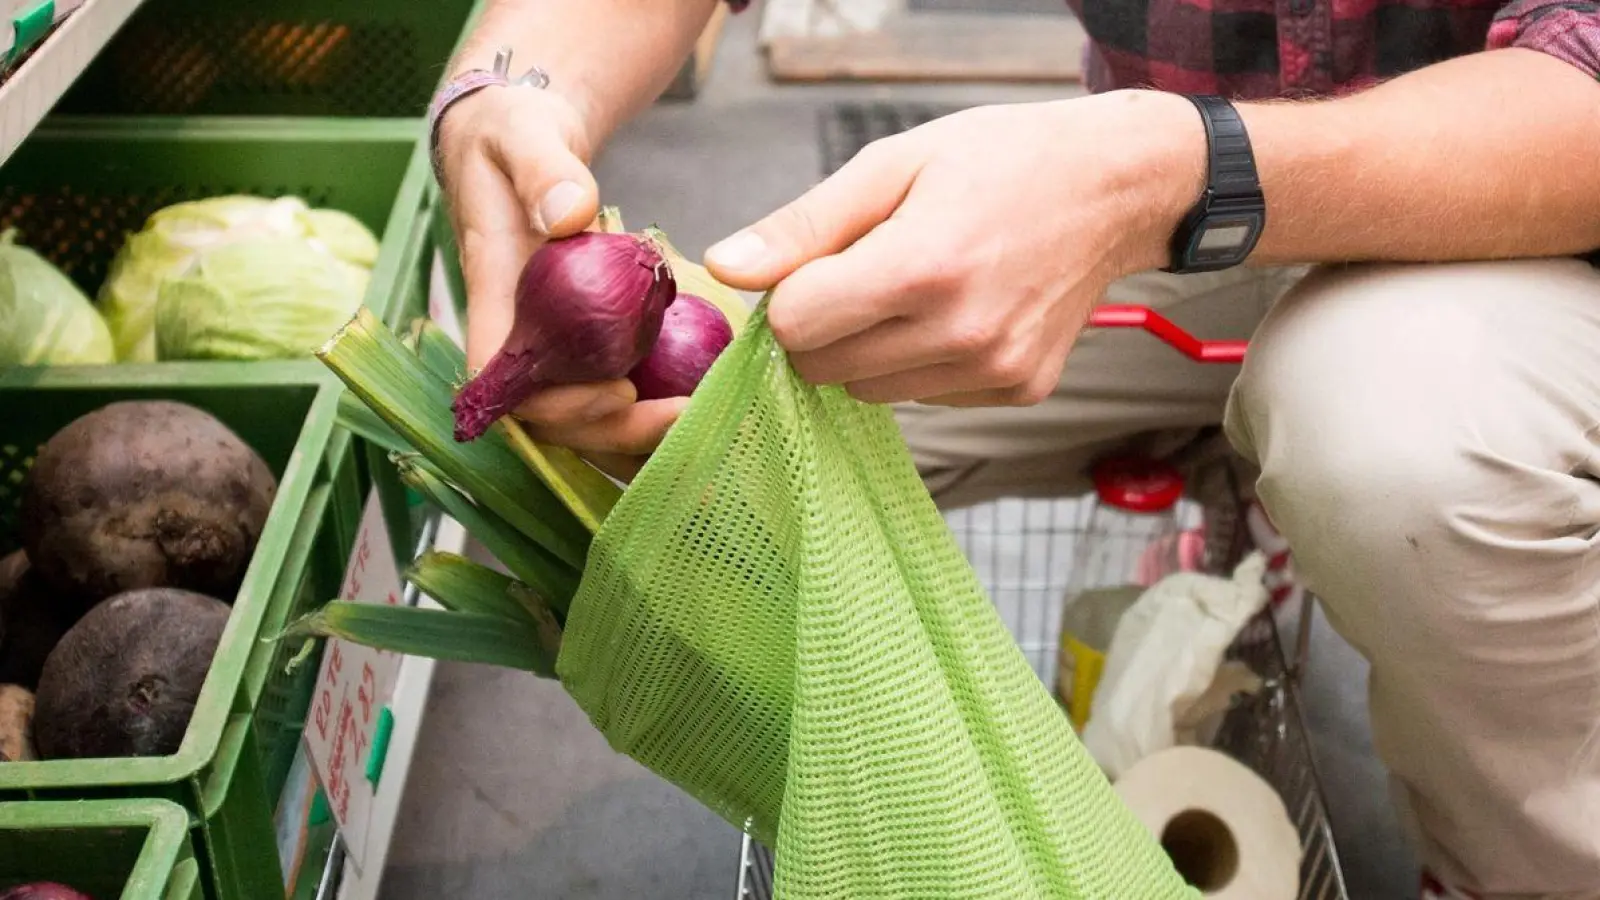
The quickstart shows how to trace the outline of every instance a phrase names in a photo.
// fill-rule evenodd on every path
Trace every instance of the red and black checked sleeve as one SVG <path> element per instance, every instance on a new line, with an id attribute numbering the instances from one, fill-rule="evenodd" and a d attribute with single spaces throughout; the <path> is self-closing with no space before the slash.
<path id="1" fill-rule="evenodd" d="M 1513 0 L 1498 12 L 1488 32 L 1487 45 L 1489 49 L 1520 47 L 1541 51 L 1568 62 L 1594 78 L 1600 79 L 1600 3 L 1595 0 Z"/>

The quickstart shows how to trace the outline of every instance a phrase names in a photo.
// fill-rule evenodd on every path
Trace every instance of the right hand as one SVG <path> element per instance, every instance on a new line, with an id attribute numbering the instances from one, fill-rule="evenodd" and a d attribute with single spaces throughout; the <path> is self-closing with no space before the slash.
<path id="1" fill-rule="evenodd" d="M 569 236 L 589 227 L 599 211 L 598 189 L 587 164 L 593 150 L 577 108 L 554 90 L 522 87 L 487 87 L 455 103 L 445 112 L 438 137 L 444 191 L 457 238 L 468 299 L 466 350 L 470 372 L 478 371 L 500 347 L 514 322 L 514 289 L 525 262 L 547 239 Z M 537 392 L 514 412 L 536 440 L 573 449 L 615 477 L 630 478 L 687 403 L 683 398 L 638 403 L 632 384 L 624 379 L 611 382 L 553 387 Z"/>

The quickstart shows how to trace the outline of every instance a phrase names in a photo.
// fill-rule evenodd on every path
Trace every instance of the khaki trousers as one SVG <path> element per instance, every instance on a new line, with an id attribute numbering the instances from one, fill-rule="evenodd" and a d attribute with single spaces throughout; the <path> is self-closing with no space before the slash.
<path id="1" fill-rule="evenodd" d="M 1332 626 L 1371 662 L 1369 697 L 1375 745 L 1391 776 L 1395 802 L 1425 864 L 1443 879 L 1493 900 L 1600 898 L 1600 271 L 1580 260 L 1248 270 L 1194 276 L 1140 275 L 1113 285 L 1108 302 L 1150 305 L 1203 338 L 1251 337 L 1244 367 L 1195 364 L 1140 331 L 1087 331 L 1070 357 L 1058 393 L 1035 407 L 965 410 L 906 405 L 898 412 L 907 440 L 937 501 L 952 507 L 1001 496 L 1057 495 L 1082 489 L 1081 472 L 1095 455 L 1134 444 L 1157 454 L 1189 450 L 1220 422 L 1249 482 L 1294 551 L 1297 575 L 1321 598 Z"/>

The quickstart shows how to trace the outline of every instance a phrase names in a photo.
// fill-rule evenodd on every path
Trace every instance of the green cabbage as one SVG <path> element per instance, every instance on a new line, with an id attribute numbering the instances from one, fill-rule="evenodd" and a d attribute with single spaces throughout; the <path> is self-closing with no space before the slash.
<path id="1" fill-rule="evenodd" d="M 15 243 L 13 230 L 0 234 L 0 366 L 40 365 L 107 364 L 115 361 L 112 339 L 106 324 L 87 296 L 67 276 L 34 251 Z"/>
<path id="2" fill-rule="evenodd" d="M 200 255 L 238 242 L 274 238 L 293 239 L 349 266 L 370 272 L 378 253 L 378 239 L 355 218 L 338 210 L 310 208 L 302 198 L 287 196 L 274 199 L 244 195 L 229 195 L 171 205 L 151 215 L 142 230 L 130 236 L 117 255 L 98 299 L 114 339 L 118 358 L 127 361 L 152 361 L 158 358 L 155 322 L 157 299 L 165 282 L 189 275 Z M 266 347 L 278 339 L 268 334 L 258 346 Z"/>
<path id="3" fill-rule="evenodd" d="M 300 238 L 267 237 L 225 244 L 200 253 L 185 274 L 165 280 L 159 288 L 153 321 L 157 358 L 164 360 L 191 359 L 259 360 L 308 356 L 355 315 L 370 280 L 370 270 L 343 260 Z"/>

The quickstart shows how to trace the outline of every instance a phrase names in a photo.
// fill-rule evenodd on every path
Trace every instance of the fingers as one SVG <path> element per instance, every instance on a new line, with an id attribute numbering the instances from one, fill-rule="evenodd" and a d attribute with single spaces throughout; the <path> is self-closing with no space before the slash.
<path id="1" fill-rule="evenodd" d="M 466 348 L 470 372 L 480 369 L 502 345 L 514 319 L 514 297 L 516 284 L 525 262 L 541 243 L 529 228 L 511 184 L 504 174 L 484 156 L 464 161 L 457 167 L 452 209 L 467 297 Z"/>
<path id="2" fill-rule="evenodd" d="M 555 428 L 566 428 L 590 423 L 627 408 L 636 398 L 635 388 L 628 380 L 620 380 L 591 384 L 562 385 L 539 390 L 517 408 L 516 415 L 527 422 Z"/>
<path id="3" fill-rule="evenodd" d="M 895 403 L 913 401 L 942 406 L 1031 406 L 1044 400 L 1056 391 L 1067 356 L 1077 337 L 1078 328 L 1031 327 L 1009 334 L 994 344 L 994 349 L 980 354 L 954 352 L 946 362 L 898 369 L 891 374 L 846 381 L 846 390 L 857 399 L 871 403 Z"/>
<path id="4" fill-rule="evenodd" d="M 810 260 L 842 251 L 891 215 L 902 201 L 920 167 L 920 142 L 901 135 L 871 143 L 838 171 L 794 201 L 751 226 L 711 247 L 704 259 L 713 276 L 736 289 L 764 291 Z"/>
<path id="5" fill-rule="evenodd" d="M 1076 340 L 1076 331 L 1056 340 L 1043 357 L 1043 362 L 1025 379 L 1007 386 L 974 389 L 970 377 L 956 389 L 948 393 L 924 393 L 917 398 L 924 405 L 960 407 L 1031 406 L 1043 402 L 1053 395 L 1059 386 L 1068 353 Z"/>
<path id="6" fill-rule="evenodd" d="M 479 369 L 499 347 L 512 326 L 515 283 L 525 262 L 547 238 L 578 232 L 593 219 L 599 205 L 594 179 L 573 148 L 571 136 L 576 133 L 575 113 L 558 97 L 542 90 L 501 88 L 483 91 L 458 103 L 442 123 L 440 138 L 441 162 L 468 295 L 467 355 L 470 368 Z"/>
<path id="7" fill-rule="evenodd" d="M 687 405 L 688 397 L 636 402 L 622 410 L 589 422 L 557 425 L 529 422 L 528 429 L 541 441 L 569 448 L 587 457 L 599 454 L 637 456 L 649 454 L 656 448 Z"/>
<path id="8" fill-rule="evenodd" d="M 487 91 L 457 106 L 447 124 L 445 176 L 468 296 L 467 351 L 469 370 L 478 371 L 502 345 L 515 320 L 515 287 L 526 261 L 546 240 L 576 234 L 592 224 L 599 210 L 597 186 L 583 159 L 573 150 L 571 112 L 544 92 L 516 90 Z M 613 477 L 631 478 L 680 413 L 686 398 L 635 404 L 636 389 L 626 379 L 597 384 L 567 385 L 541 390 L 518 407 L 516 415 L 537 439 L 576 450 Z"/>
<path id="9" fill-rule="evenodd" d="M 915 314 L 933 294 L 947 292 L 953 277 L 928 248 L 926 234 L 904 219 L 894 218 L 882 223 L 842 252 L 808 262 L 792 273 L 774 290 L 768 306 L 767 321 L 780 345 L 791 354 L 808 352 L 858 334 L 890 319 Z"/>
<path id="10" fill-rule="evenodd" d="M 488 155 L 508 177 L 533 233 L 541 238 L 562 237 L 576 233 L 591 223 L 599 209 L 597 186 L 590 170 L 572 151 L 556 129 L 536 120 L 514 118 L 502 127 L 488 134 L 485 146 Z"/>
<path id="11" fill-rule="evenodd" d="M 637 455 L 598 453 L 592 452 L 584 455 L 587 461 L 602 472 L 625 483 L 630 482 L 642 468 L 648 457 Z"/>
<path id="12" fill-rule="evenodd" d="M 814 384 L 843 384 L 879 378 L 896 372 L 907 371 L 950 361 L 956 352 L 937 343 L 935 322 L 925 318 L 896 318 L 871 327 L 815 350 L 788 354 L 792 366 L 807 381 Z"/>
<path id="13" fill-rule="evenodd" d="M 1061 367 L 1043 367 L 1020 381 L 999 387 L 972 389 L 977 381 L 970 366 L 945 363 L 848 384 L 847 389 L 851 396 L 865 403 L 899 403 L 915 401 L 928 405 L 960 407 L 1029 406 L 1039 403 L 1052 394 L 1059 380 Z"/>

